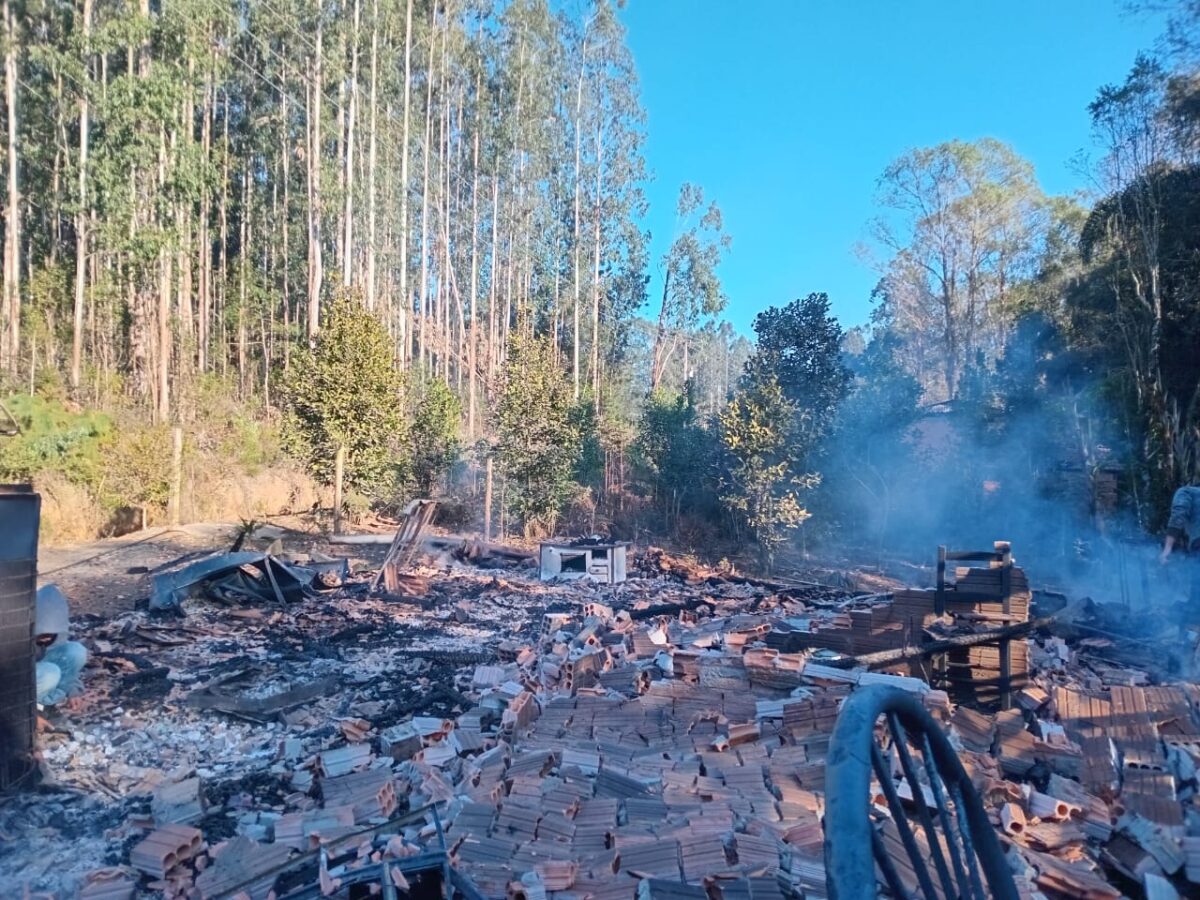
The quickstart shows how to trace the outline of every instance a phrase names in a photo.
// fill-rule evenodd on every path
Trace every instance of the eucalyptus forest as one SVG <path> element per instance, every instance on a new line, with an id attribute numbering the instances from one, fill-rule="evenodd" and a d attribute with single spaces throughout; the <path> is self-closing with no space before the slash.
<path id="1" fill-rule="evenodd" d="M 843 323 L 823 284 L 797 283 L 791 295 L 732 299 L 759 309 L 752 336 L 727 323 L 722 265 L 735 247 L 716 198 L 693 178 L 671 186 L 673 232 L 654 236 L 647 226 L 646 118 L 621 3 L 459 0 L 3 0 L 5 164 L 0 380 L 15 434 L 0 443 L 0 475 L 36 483 L 61 506 L 42 526 L 53 539 L 83 539 L 112 531 L 130 507 L 146 522 L 330 509 L 329 486 L 339 480 L 337 520 L 397 510 L 412 496 L 440 496 L 449 526 L 541 534 L 603 530 L 700 546 L 754 547 L 766 567 L 782 552 L 840 542 L 894 549 L 931 533 L 897 517 L 923 490 L 930 522 L 971 521 L 980 482 L 1013 484 L 1032 511 L 1051 494 L 1056 467 L 1119 468 L 1128 528 L 1161 530 L 1171 490 L 1200 475 L 1200 258 L 1200 87 L 1196 4 L 1140 4 L 1168 16 L 1162 41 L 1128 62 L 1124 79 L 1094 88 L 1087 190 L 1050 196 L 1018 149 L 998 138 L 947 139 L 904 150 L 877 176 L 875 215 L 863 222 L 864 262 L 877 272 L 870 322 Z M 960 440 L 930 460 L 918 437 L 933 415 L 949 411 Z M 172 429 L 183 431 L 187 499 L 172 495 Z M 252 497 L 265 473 L 286 473 L 282 496 Z M 943 483 L 967 503 L 930 498 L 928 483 Z"/>

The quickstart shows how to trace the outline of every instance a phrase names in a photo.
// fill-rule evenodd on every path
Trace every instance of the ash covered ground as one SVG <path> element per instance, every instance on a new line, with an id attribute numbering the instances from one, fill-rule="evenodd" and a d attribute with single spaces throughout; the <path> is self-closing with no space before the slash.
<path id="1" fill-rule="evenodd" d="M 442 858 L 481 895 L 501 897 L 518 889 L 557 898 L 633 898 L 640 883 L 676 882 L 719 895 L 824 896 L 822 824 L 828 746 L 840 704 L 868 683 L 889 683 L 917 696 L 949 736 L 992 819 L 1019 886 L 1026 895 L 1116 897 L 1163 883 L 1185 896 L 1200 879 L 1195 763 L 1200 755 L 1200 690 L 1154 648 L 1160 630 L 1144 615 L 1133 634 L 1111 610 L 1068 603 L 1056 624 L 1027 625 L 1017 636 L 1025 666 L 1009 711 L 963 695 L 961 681 L 939 681 L 918 655 L 869 671 L 847 666 L 842 647 L 906 649 L 915 636 L 897 632 L 896 614 L 926 596 L 869 572 L 830 577 L 831 585 L 743 578 L 654 551 L 639 555 L 625 584 L 541 583 L 532 564 L 468 552 L 430 557 L 403 575 L 405 593 L 388 595 L 372 588 L 375 560 L 360 561 L 351 577 L 294 603 L 185 602 L 180 615 L 103 608 L 76 616 L 73 632 L 91 651 L 84 696 L 47 714 L 40 740 L 42 784 L 0 804 L 0 881 L 6 896 L 38 892 L 57 897 L 357 896 L 391 878 L 398 891 L 417 894 L 425 863 Z M 997 625 L 978 601 L 959 616 L 926 618 L 918 640 L 967 637 Z M 155 839 L 172 828 L 195 829 L 193 845 L 156 871 Z M 875 807 L 871 818 L 903 878 L 915 878 L 888 814 Z M 121 587 L 131 595 L 148 590 L 144 578 Z"/>

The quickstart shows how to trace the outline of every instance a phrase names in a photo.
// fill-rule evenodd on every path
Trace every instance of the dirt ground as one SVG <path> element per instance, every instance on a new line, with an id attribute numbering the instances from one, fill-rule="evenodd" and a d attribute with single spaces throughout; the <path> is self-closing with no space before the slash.
<path id="1" fill-rule="evenodd" d="M 457 562 L 448 554 L 427 555 L 420 566 L 423 581 L 434 580 L 417 603 L 369 597 L 368 581 L 386 554 L 388 544 L 331 544 L 300 520 L 259 528 L 242 539 L 242 550 L 268 550 L 282 557 L 320 555 L 349 559 L 352 577 L 337 588 L 315 592 L 291 606 L 224 604 L 189 598 L 181 615 L 146 609 L 154 574 L 230 550 L 243 527 L 227 523 L 149 530 L 122 538 L 44 549 L 39 556 L 41 584 L 56 583 L 70 598 L 72 636 L 90 649 L 83 695 L 42 713 L 38 749 L 42 772 L 36 789 L 0 796 L 0 899 L 43 890 L 42 896 L 72 897 L 85 874 L 112 865 L 129 877 L 129 848 L 145 835 L 149 799 L 156 786 L 189 773 L 202 780 L 212 812 L 201 825 L 207 837 L 218 842 L 239 831 L 251 794 L 269 818 L 278 802 L 282 740 L 311 754 L 347 743 L 337 723 L 370 719 L 373 734 L 416 713 L 452 715 L 466 708 L 454 687 L 477 664 L 494 660 L 498 643 L 519 632 L 529 634 L 553 592 L 528 579 L 528 567 L 516 563 L 511 575 Z M 254 704 L 285 697 L 295 687 L 313 694 L 282 712 L 261 713 Z M 234 691 L 241 706 L 214 713 L 204 701 L 209 691 Z M 137 896 L 171 894 L 159 884 Z M 374 528 L 388 538 L 395 527 L 382 522 Z M 469 618 L 456 608 L 469 602 Z"/>

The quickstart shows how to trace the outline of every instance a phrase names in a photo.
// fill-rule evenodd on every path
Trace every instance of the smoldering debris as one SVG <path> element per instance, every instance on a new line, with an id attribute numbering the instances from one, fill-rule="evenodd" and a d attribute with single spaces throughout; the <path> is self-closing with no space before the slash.
<path id="1" fill-rule="evenodd" d="M 1028 585 L 1016 577 L 1005 588 L 1029 602 L 996 614 L 995 574 L 963 572 L 941 615 L 929 590 L 867 595 L 839 587 L 746 578 L 653 550 L 631 557 L 628 581 L 543 583 L 532 569 L 423 568 L 397 573 L 424 581 L 420 598 L 370 591 L 371 573 L 350 576 L 337 589 L 288 603 L 224 604 L 205 598 L 186 600 L 187 618 L 165 622 L 142 611 L 84 625 L 81 637 L 93 652 L 85 696 L 41 734 L 43 787 L 0 805 L 0 886 L 61 896 L 264 896 L 414 895 L 447 877 L 462 897 L 618 898 L 707 890 L 709 895 L 824 896 L 823 829 L 825 756 L 841 702 L 862 684 L 888 683 L 913 693 L 945 727 L 1000 833 L 1020 888 L 1029 895 L 1117 897 L 1132 882 L 1186 893 L 1200 883 L 1196 766 L 1200 760 L 1200 688 L 1158 666 L 1137 667 L 1102 608 L 1079 610 L 1067 632 L 1043 625 Z M 925 653 L 934 641 L 989 639 L 1000 628 L 1024 663 L 1007 711 L 994 691 L 976 692 Z M 894 656 L 871 672 L 850 655 L 882 649 Z M 915 790 L 897 775 L 897 790 L 912 803 Z M 903 849 L 884 840 L 902 871 Z"/>

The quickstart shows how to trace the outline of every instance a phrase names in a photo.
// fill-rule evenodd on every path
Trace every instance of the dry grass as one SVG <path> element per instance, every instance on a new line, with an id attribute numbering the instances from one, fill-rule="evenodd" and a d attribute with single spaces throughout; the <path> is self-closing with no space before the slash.
<path id="1" fill-rule="evenodd" d="M 249 473 L 225 469 L 198 461 L 185 471 L 182 493 L 181 517 L 183 522 L 236 522 L 307 511 L 322 498 L 314 481 L 298 467 L 287 463 Z M 69 544 L 136 530 L 141 524 L 141 510 L 123 508 L 115 511 L 106 509 L 86 487 L 74 483 L 60 474 L 51 472 L 38 477 L 34 485 L 42 497 L 40 541 L 47 546 Z M 145 510 L 147 526 L 167 524 L 165 508 L 153 506 Z"/>
<path id="2" fill-rule="evenodd" d="M 182 515 L 185 521 L 232 521 L 256 519 L 308 510 L 320 499 L 316 482 L 297 466 L 285 463 L 251 473 L 232 471 L 198 461 L 185 474 L 183 490 Z"/>
<path id="3" fill-rule="evenodd" d="M 41 518 L 40 541 L 49 545 L 69 543 L 93 539 L 101 535 L 109 517 L 96 499 L 87 488 L 74 483 L 59 473 L 47 472 L 35 479 L 34 486 L 41 496 Z"/>

